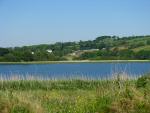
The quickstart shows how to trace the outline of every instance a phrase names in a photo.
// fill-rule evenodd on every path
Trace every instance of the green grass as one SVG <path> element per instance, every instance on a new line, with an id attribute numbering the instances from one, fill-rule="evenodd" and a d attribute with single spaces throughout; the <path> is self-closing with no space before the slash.
<path id="1" fill-rule="evenodd" d="M 118 78 L 113 80 L 15 80 L 17 81 L 12 80 L 8 80 L 0 81 L 0 113 L 149 113 L 150 109 L 150 92 L 149 94 L 150 85 L 145 86 L 145 79 L 140 79 L 140 81 L 134 80 L 122 79 Z M 141 83 L 144 83 L 144 87 L 142 87 Z M 136 85 L 139 84 L 141 85 Z"/>

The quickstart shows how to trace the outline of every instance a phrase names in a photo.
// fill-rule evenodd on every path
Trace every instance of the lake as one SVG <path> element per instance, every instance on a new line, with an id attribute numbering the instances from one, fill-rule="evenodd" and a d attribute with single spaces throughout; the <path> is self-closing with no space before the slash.
<path id="1" fill-rule="evenodd" d="M 129 75 L 130 76 L 135 77 L 140 76 L 146 73 L 149 73 L 150 71 L 150 62 L 129 62 L 117 63 L 119 62 L 108 63 L 102 62 L 104 63 L 62 63 L 56 64 L 58 63 L 50 64 L 0 64 L 0 75 L 3 77 L 7 77 L 16 76 L 25 77 L 29 76 L 40 77 L 47 79 L 48 78 L 62 78 L 60 79 L 67 78 L 80 78 L 84 77 L 96 79 L 101 78 L 105 78 L 110 77 L 115 73 L 125 73 Z"/>

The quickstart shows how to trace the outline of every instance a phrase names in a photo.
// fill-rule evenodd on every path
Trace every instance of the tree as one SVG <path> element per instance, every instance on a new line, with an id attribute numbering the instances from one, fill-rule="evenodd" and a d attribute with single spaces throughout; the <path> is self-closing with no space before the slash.
<path id="1" fill-rule="evenodd" d="M 4 56 L 4 55 L 9 53 L 9 50 L 5 48 L 0 48 L 0 56 Z"/>
<path id="2" fill-rule="evenodd" d="M 33 61 L 33 56 L 30 51 L 24 51 L 22 55 L 22 60 L 25 61 Z"/>
<path id="3" fill-rule="evenodd" d="M 148 40 L 147 40 L 146 44 L 149 45 L 150 45 L 150 39 Z"/>
<path id="4" fill-rule="evenodd" d="M 17 62 L 21 60 L 16 57 L 18 56 L 16 56 L 11 53 L 7 54 L 4 56 L 4 61 L 15 62 Z"/>
<path id="5" fill-rule="evenodd" d="M 142 50 L 140 51 L 135 54 L 135 58 L 140 59 L 150 59 L 150 51 L 146 50 Z"/>
<path id="6" fill-rule="evenodd" d="M 122 50 L 118 52 L 118 54 L 119 56 L 124 58 L 127 59 L 133 59 L 134 58 L 134 54 L 135 54 L 132 50 L 126 49 L 124 50 Z"/>

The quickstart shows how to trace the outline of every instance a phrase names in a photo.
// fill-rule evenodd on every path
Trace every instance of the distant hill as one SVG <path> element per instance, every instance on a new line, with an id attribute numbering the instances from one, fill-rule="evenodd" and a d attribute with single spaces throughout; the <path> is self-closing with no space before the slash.
<path id="1" fill-rule="evenodd" d="M 29 46 L 18 47 L 10 48 L 0 48 L 0 61 L 7 62 L 11 62 L 32 61 L 50 61 L 71 60 L 106 60 L 121 59 L 119 60 L 125 59 L 123 60 L 130 59 L 137 59 L 141 60 L 146 59 L 150 59 L 150 36 L 148 35 L 146 36 L 131 36 L 127 37 L 109 36 L 102 36 L 98 37 L 94 40 L 83 41 L 75 42 L 63 42 L 65 43 L 58 42 L 54 44 L 45 44 Z"/>

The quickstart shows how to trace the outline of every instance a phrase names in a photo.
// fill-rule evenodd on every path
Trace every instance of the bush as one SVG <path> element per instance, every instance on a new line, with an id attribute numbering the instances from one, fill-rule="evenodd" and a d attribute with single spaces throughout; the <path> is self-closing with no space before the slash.
<path id="1" fill-rule="evenodd" d="M 150 74 L 145 75 L 143 76 L 138 79 L 136 84 L 137 88 L 141 88 L 139 87 L 144 88 L 146 87 L 149 82 L 150 84 Z"/>
<path id="2" fill-rule="evenodd" d="M 28 108 L 28 107 L 21 105 L 16 105 L 12 108 L 11 113 L 31 113 L 29 109 Z"/>

